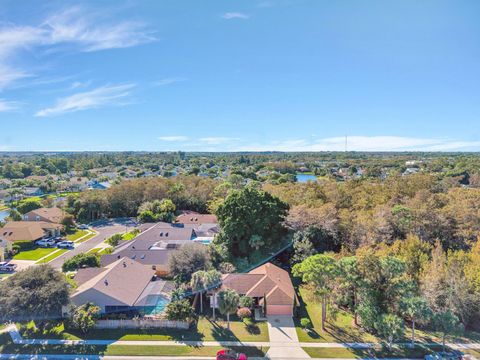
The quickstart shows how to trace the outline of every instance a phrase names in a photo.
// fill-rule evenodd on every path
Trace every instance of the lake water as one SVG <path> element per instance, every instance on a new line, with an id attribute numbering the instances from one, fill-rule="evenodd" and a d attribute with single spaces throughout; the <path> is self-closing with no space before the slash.
<path id="1" fill-rule="evenodd" d="M 0 213 L 0 221 L 4 221 L 5 218 L 9 216 L 9 210 L 1 210 Z"/>
<path id="2" fill-rule="evenodd" d="M 315 175 L 311 174 L 305 174 L 299 173 L 297 174 L 296 175 L 296 181 L 300 183 L 305 183 L 309 181 L 317 181 L 317 177 Z"/>

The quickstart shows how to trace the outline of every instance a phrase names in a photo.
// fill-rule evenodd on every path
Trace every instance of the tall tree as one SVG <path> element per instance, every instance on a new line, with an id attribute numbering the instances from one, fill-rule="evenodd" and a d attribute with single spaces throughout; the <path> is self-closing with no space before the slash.
<path id="1" fill-rule="evenodd" d="M 218 305 L 220 313 L 227 316 L 227 328 L 230 329 L 230 315 L 236 312 L 239 304 L 240 296 L 233 290 L 229 289 L 227 290 L 223 290 L 218 293 Z"/>
<path id="2" fill-rule="evenodd" d="M 385 314 L 381 316 L 377 325 L 377 330 L 379 334 L 387 340 L 388 347 L 391 351 L 392 345 L 394 340 L 400 337 L 403 332 L 403 327 L 404 325 L 402 320 L 397 316 L 393 314 Z"/>
<path id="3" fill-rule="evenodd" d="M 179 249 L 172 253 L 169 258 L 169 267 L 172 275 L 179 278 L 183 281 L 186 282 L 190 281 L 192 273 L 201 270 L 208 270 L 211 266 L 210 257 L 207 246 L 203 244 L 193 242 L 191 243 L 185 244 Z"/>
<path id="4" fill-rule="evenodd" d="M 216 297 L 217 290 L 219 289 L 222 283 L 222 276 L 220 272 L 216 270 L 213 269 L 206 272 L 206 277 L 205 275 L 204 283 L 206 290 L 211 290 L 213 294 L 211 298 L 214 303 L 212 304 L 211 304 L 213 316 L 213 320 L 215 321 Z"/>
<path id="5" fill-rule="evenodd" d="M 200 270 L 192 274 L 191 278 L 190 285 L 193 291 L 199 295 L 200 301 L 200 312 L 203 313 L 203 291 L 204 293 L 206 287 L 205 284 L 206 279 L 207 275 L 205 270 Z"/>
<path id="6" fill-rule="evenodd" d="M 320 297 L 322 306 L 322 330 L 325 331 L 325 324 L 327 316 L 327 304 L 329 295 L 333 287 L 334 281 L 338 271 L 336 261 L 331 255 L 317 254 L 309 257 L 302 262 L 295 265 L 292 269 L 292 274 L 297 277 L 301 278 L 303 282 L 313 286 L 315 294 Z"/>
<path id="7" fill-rule="evenodd" d="M 233 257 L 238 256 L 248 256 L 253 251 L 260 247 L 267 247 L 272 245 L 274 240 L 278 239 L 284 230 L 281 224 L 287 215 L 288 205 L 277 198 L 266 192 L 249 187 L 245 187 L 244 189 L 231 191 L 223 203 L 218 206 L 216 213 L 222 230 L 216 241 L 225 244 Z"/>
<path id="8" fill-rule="evenodd" d="M 427 321 L 431 317 L 432 313 L 430 308 L 424 298 L 417 296 L 412 296 L 406 298 L 402 300 L 400 307 L 403 315 L 411 322 L 411 346 L 414 347 L 415 343 L 415 326 L 416 322 L 423 321 Z"/>
<path id="9" fill-rule="evenodd" d="M 434 327 L 436 331 L 442 332 L 442 341 L 443 351 L 445 351 L 445 342 L 447 334 L 453 334 L 457 332 L 461 331 L 462 327 L 458 318 L 452 311 L 448 310 L 446 311 L 438 312 L 434 314 L 432 321 Z"/>
<path id="10" fill-rule="evenodd" d="M 27 321 L 34 320 L 43 322 L 52 318 L 57 318 L 61 316 L 62 307 L 69 303 L 69 285 L 63 274 L 57 271 L 48 265 L 41 265 L 28 268 L 12 275 L 5 280 L 0 282 L 0 320 L 5 321 Z"/>
<path id="11" fill-rule="evenodd" d="M 354 322 L 357 327 L 358 325 L 358 311 L 357 311 L 359 299 L 359 290 L 362 280 L 358 271 L 357 260 L 355 256 L 342 257 L 338 262 L 338 278 L 335 286 L 339 294 L 352 310 L 354 314 Z"/>

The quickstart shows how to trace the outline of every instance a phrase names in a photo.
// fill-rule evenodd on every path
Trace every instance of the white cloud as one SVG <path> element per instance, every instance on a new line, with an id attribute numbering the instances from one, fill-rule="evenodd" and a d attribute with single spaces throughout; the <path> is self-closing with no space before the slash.
<path id="1" fill-rule="evenodd" d="M 122 85 L 103 86 L 90 91 L 78 93 L 64 98 L 59 99 L 53 107 L 42 109 L 37 112 L 34 116 L 41 117 L 45 117 L 59 115 L 65 113 L 73 112 L 106 106 L 123 105 L 126 103 L 124 99 L 131 94 L 131 90 L 135 87 L 135 84 L 120 84 Z"/>
<path id="2" fill-rule="evenodd" d="M 377 151 L 381 152 L 398 151 L 462 151 L 476 149 L 480 149 L 480 141 L 465 141 L 453 139 L 419 138 L 391 136 L 348 136 L 347 147 L 347 151 Z M 345 151 L 345 137 L 331 137 L 314 140 L 300 139 L 295 139 L 271 142 L 267 144 L 249 144 L 236 148 L 237 151 Z"/>
<path id="3" fill-rule="evenodd" d="M 4 89 L 5 88 L 11 84 L 21 79 L 31 76 L 30 74 L 19 69 L 16 69 L 1 63 L 2 60 L 0 56 L 0 90 Z"/>
<path id="4" fill-rule="evenodd" d="M 185 81 L 188 79 L 181 77 L 173 77 L 171 78 L 165 78 L 154 82 L 153 85 L 156 86 L 163 86 L 172 84 Z"/>
<path id="5" fill-rule="evenodd" d="M 236 19 L 241 19 L 245 20 L 250 18 L 250 15 L 244 14 L 246 13 L 236 12 L 227 12 L 223 14 L 222 17 L 223 18 L 227 20 Z"/>
<path id="6" fill-rule="evenodd" d="M 19 108 L 19 104 L 17 102 L 11 101 L 7 101 L 3 99 L 0 98 L 0 112 L 14 111 L 18 109 Z"/>
<path id="7" fill-rule="evenodd" d="M 187 141 L 188 139 L 188 137 L 186 136 L 162 136 L 157 138 L 160 140 L 170 142 L 180 142 Z"/>
<path id="8" fill-rule="evenodd" d="M 199 141 L 206 144 L 211 145 L 218 145 L 232 142 L 238 140 L 237 138 L 225 137 L 206 137 L 202 138 L 199 138 Z"/>
<path id="9" fill-rule="evenodd" d="M 126 48 L 156 40 L 151 31 L 148 31 L 143 23 L 127 21 L 114 23 L 109 23 L 102 19 L 97 14 L 85 13 L 80 7 L 73 7 L 52 15 L 42 24 L 42 28 L 47 30 L 50 41 L 55 44 L 66 43 L 76 43 L 80 45 L 83 51 L 93 51 L 117 48 Z"/>
<path id="10" fill-rule="evenodd" d="M 27 71 L 16 66 L 15 58 L 20 55 L 26 50 L 40 50 L 44 53 L 62 50 L 65 46 L 71 51 L 89 52 L 109 49 L 126 48 L 157 40 L 150 29 L 144 24 L 140 22 L 124 21 L 111 21 L 100 14 L 89 12 L 79 7 L 73 7 L 51 15 L 44 21 L 37 25 L 22 26 L 13 24 L 0 24 L 0 90 L 10 85 L 16 81 L 32 75 L 31 71 Z"/>
<path id="11" fill-rule="evenodd" d="M 80 81 L 76 81 L 72 83 L 70 88 L 73 89 L 75 89 L 87 87 L 93 82 L 90 80 L 88 81 L 83 81 L 85 82 Z"/>

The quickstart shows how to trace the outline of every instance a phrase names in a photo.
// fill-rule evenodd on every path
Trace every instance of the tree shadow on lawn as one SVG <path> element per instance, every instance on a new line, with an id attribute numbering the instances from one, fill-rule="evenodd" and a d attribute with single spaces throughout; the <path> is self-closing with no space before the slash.
<path id="1" fill-rule="evenodd" d="M 217 341 L 240 341 L 233 332 L 229 329 L 220 325 L 215 321 L 208 319 L 206 320 L 211 324 L 212 328 L 212 337 Z"/>
<path id="2" fill-rule="evenodd" d="M 162 340 L 189 341 L 203 341 L 204 335 L 199 332 L 196 324 L 192 324 L 189 330 L 171 328 L 129 329 L 92 329 L 86 334 L 76 329 L 70 328 L 61 321 L 50 322 L 40 328 L 32 325 L 31 323 L 19 326 L 20 334 L 27 339 L 59 339 L 68 340 L 76 338 L 84 340 Z"/>

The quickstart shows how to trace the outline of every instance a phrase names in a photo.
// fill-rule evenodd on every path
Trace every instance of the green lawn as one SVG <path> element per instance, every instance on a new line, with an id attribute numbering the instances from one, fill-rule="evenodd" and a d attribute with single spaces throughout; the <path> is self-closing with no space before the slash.
<path id="1" fill-rule="evenodd" d="M 95 236 L 97 233 L 90 230 L 77 229 L 74 233 L 70 234 L 69 233 L 66 237 L 67 240 L 76 242 L 81 243 L 86 241 Z M 83 239 L 79 240 L 77 240 L 81 238 Z M 86 236 L 83 238 L 81 237 Z"/>
<path id="2" fill-rule="evenodd" d="M 135 229 L 122 235 L 122 238 L 124 241 L 128 241 L 133 239 L 139 234 L 139 230 L 137 229 Z"/>
<path id="3" fill-rule="evenodd" d="M 222 348 L 219 347 L 202 347 L 180 346 L 155 346 L 149 345 L 145 346 L 129 345 L 92 346 L 86 345 L 15 345 L 8 334 L 2 334 L 0 337 L 0 353 L 21 354 L 94 354 L 109 356 L 119 356 L 123 355 L 128 356 L 186 356 L 215 356 L 216 352 Z M 269 348 L 266 347 L 262 348 L 258 347 L 242 347 L 238 348 L 233 348 L 235 351 L 242 352 L 251 357 L 264 357 Z"/>
<path id="4" fill-rule="evenodd" d="M 47 263 L 62 255 L 63 254 L 69 250 L 65 249 L 58 249 L 58 251 L 53 253 L 45 258 L 43 259 L 39 262 L 37 263 Z"/>
<path id="5" fill-rule="evenodd" d="M 441 351 L 442 347 L 426 347 L 418 346 L 414 348 L 404 347 L 395 347 L 390 350 L 384 347 L 381 347 L 369 349 L 336 348 L 317 348 L 307 347 L 303 348 L 307 353 L 307 354 L 313 358 L 391 358 L 414 358 L 423 359 L 425 355 L 432 353 L 436 351 Z"/>
<path id="6" fill-rule="evenodd" d="M 212 322 L 202 317 L 198 322 L 197 326 L 193 325 L 189 330 L 169 329 L 126 329 L 92 330 L 86 336 L 76 331 L 66 330 L 61 322 L 51 327 L 49 331 L 42 332 L 36 329 L 32 323 L 23 326 L 19 324 L 19 328 L 23 335 L 27 338 L 82 339 L 124 340 L 128 341 L 139 340 L 157 340 L 161 341 L 172 340 L 213 341 L 254 341 L 258 342 L 269 341 L 268 330 L 266 322 L 258 322 L 256 328 L 248 330 L 242 322 L 238 321 L 232 321 L 230 331 L 226 327 L 226 322 L 222 321 L 216 322 Z"/>
<path id="7" fill-rule="evenodd" d="M 345 311 L 340 310 L 336 315 L 330 314 L 329 318 L 327 321 L 325 332 L 321 330 L 321 305 L 312 300 L 308 294 L 308 290 L 301 288 L 299 292 L 301 303 L 299 315 L 295 320 L 299 342 L 381 342 L 383 340 L 354 325 L 353 315 Z M 416 340 L 422 342 L 441 342 L 441 336 L 435 332 L 416 329 Z M 447 341 L 466 342 L 476 342 L 480 341 L 480 333 L 474 332 L 466 332 L 461 336 L 448 338 Z M 307 317 L 312 321 L 313 326 L 313 330 L 308 332 L 302 329 L 300 325 L 300 318 Z M 411 334 L 408 325 L 406 325 L 404 337 L 398 342 L 409 342 Z"/>
<path id="8" fill-rule="evenodd" d="M 17 254 L 13 257 L 13 259 L 18 260 L 29 260 L 36 261 L 45 256 L 48 255 L 54 251 L 58 249 L 54 248 L 43 248 L 37 247 L 31 250 L 22 251 Z"/>

